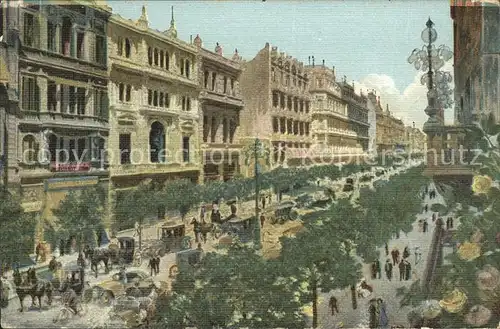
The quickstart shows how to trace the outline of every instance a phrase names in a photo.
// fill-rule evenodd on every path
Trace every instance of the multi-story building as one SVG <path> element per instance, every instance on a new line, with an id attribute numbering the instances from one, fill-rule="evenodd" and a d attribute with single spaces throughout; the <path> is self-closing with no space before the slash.
<path id="1" fill-rule="evenodd" d="M 349 117 L 349 109 L 348 101 L 342 97 L 342 90 L 340 86 L 336 81 L 335 72 L 335 68 L 331 69 L 322 65 L 309 65 L 304 68 L 309 77 L 310 81 L 309 91 L 311 95 L 312 103 L 311 115 L 312 115 L 311 133 L 314 141 L 312 152 L 316 155 L 320 155 L 325 161 L 327 157 L 330 161 L 343 161 L 344 158 L 357 154 L 364 153 L 359 144 L 360 137 L 353 127 L 358 125 L 358 122 L 353 120 Z"/>
<path id="2" fill-rule="evenodd" d="M 426 134 L 419 129 L 415 127 L 415 123 L 413 123 L 413 126 L 409 126 L 405 127 L 405 140 L 404 144 L 405 146 L 405 150 L 410 153 L 422 153 L 425 151 L 426 139 Z"/>
<path id="3" fill-rule="evenodd" d="M 240 64 L 241 58 L 236 50 L 231 59 L 224 58 L 222 46 L 217 44 L 214 52 L 202 48 L 202 41 L 198 34 L 193 42 L 199 49 L 198 59 L 199 63 L 199 84 L 201 91 L 199 100 L 203 119 L 201 153 L 203 164 L 203 180 L 229 180 L 236 174 L 240 172 L 240 165 L 245 161 L 241 158 L 243 145 L 239 140 L 240 112 L 243 108 L 243 102 L 239 86 L 241 70 Z"/>
<path id="4" fill-rule="evenodd" d="M 111 199 L 113 204 L 120 196 L 119 190 L 133 187 L 145 180 L 151 181 L 155 184 L 164 184 L 169 180 L 177 178 L 188 178 L 197 183 L 200 170 L 200 157 L 197 151 L 199 143 L 199 127 L 197 47 L 178 39 L 173 13 L 169 29 L 163 32 L 150 28 L 146 10 L 143 5 L 141 17 L 135 21 L 123 18 L 117 15 L 111 16 L 108 31 L 108 46 L 110 74 L 110 100 L 111 104 L 110 119 L 111 132 L 108 152 L 110 156 Z"/>
<path id="5" fill-rule="evenodd" d="M 13 180 L 20 181 L 24 210 L 41 219 L 38 231 L 40 239 L 44 224 L 50 225 L 57 220 L 52 213 L 70 189 L 100 185 L 106 189 L 108 185 L 108 172 L 103 154 L 108 140 L 107 49 L 107 24 L 111 8 L 87 2 L 73 1 L 71 5 L 55 5 L 45 2 L 41 4 L 25 4 L 19 8 L 18 19 L 20 47 L 19 58 L 19 79 L 18 84 L 20 111 L 16 134 L 8 137 L 17 144 L 16 155 L 17 163 L 8 166 L 16 166 L 18 171 Z"/>
<path id="6" fill-rule="evenodd" d="M 356 133 L 356 141 L 352 143 L 351 147 L 353 147 L 355 153 L 360 154 L 364 153 L 368 151 L 369 133 L 368 133 L 370 125 L 368 118 L 368 99 L 361 91 L 359 95 L 354 91 L 354 84 L 351 85 L 347 83 L 345 77 L 343 81 L 340 85 L 341 87 L 342 97 L 347 103 L 347 115 L 349 119 L 349 129 Z"/>
<path id="7" fill-rule="evenodd" d="M 405 130 L 404 123 L 399 119 L 394 117 L 389 110 L 389 104 L 386 105 L 386 110 L 384 110 L 380 103 L 380 96 L 376 96 L 374 92 L 370 91 L 368 94 L 368 100 L 371 108 L 375 109 L 376 119 L 376 148 L 377 152 L 391 151 L 402 148 L 405 140 Z"/>
<path id="8" fill-rule="evenodd" d="M 241 87 L 245 108 L 241 113 L 240 119 L 241 125 L 241 135 L 249 137 L 245 142 L 253 142 L 254 138 L 259 138 L 272 150 L 271 162 L 274 166 L 279 165 L 301 165 L 309 156 L 309 150 L 313 141 L 310 128 L 311 117 L 310 112 L 309 79 L 302 62 L 282 52 L 278 52 L 278 47 L 271 47 L 267 42 L 265 47 L 251 60 L 243 64 L 243 72 L 241 78 Z"/>
<path id="9" fill-rule="evenodd" d="M 500 108 L 499 104 L 500 86 L 500 19 L 500 4 L 496 1 L 480 0 L 476 1 L 464 0 L 452 0 L 451 5 L 451 16 L 453 20 L 454 52 L 455 117 L 455 122 L 464 124 L 471 123 L 478 115 L 493 113 L 497 122 L 500 122 Z"/>
<path id="10" fill-rule="evenodd" d="M 18 6 L 14 6 L 10 1 L 0 1 L 0 174 L 1 178 L 0 185 L 0 189 L 8 188 L 12 192 L 17 191 L 16 186 L 19 182 L 17 158 L 17 118 L 19 114 L 18 79 L 19 32 L 17 28 L 18 26 Z"/>

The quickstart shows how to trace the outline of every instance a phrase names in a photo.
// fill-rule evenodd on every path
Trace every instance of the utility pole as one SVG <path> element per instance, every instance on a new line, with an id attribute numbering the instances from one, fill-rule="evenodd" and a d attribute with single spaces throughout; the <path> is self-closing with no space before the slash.
<path id="1" fill-rule="evenodd" d="M 260 141 L 256 137 L 254 145 L 254 158 L 255 162 L 254 166 L 255 182 L 255 249 L 261 249 L 261 235 L 259 215 L 259 201 L 260 197 L 259 174 L 259 166 L 258 162 L 259 158 L 259 153 Z"/>

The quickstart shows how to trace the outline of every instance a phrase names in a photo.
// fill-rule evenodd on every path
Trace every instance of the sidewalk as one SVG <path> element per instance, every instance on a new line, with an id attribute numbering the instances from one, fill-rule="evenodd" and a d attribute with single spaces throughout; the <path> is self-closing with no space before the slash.
<path id="1" fill-rule="evenodd" d="M 320 328 L 329 329 L 335 328 L 339 322 L 342 322 L 345 328 L 368 328 L 368 303 L 371 298 L 381 298 L 386 302 L 389 321 L 391 326 L 400 325 L 408 328 L 407 314 L 411 311 L 410 307 L 400 308 L 399 303 L 400 298 L 396 297 L 396 290 L 401 287 L 408 287 L 415 281 L 421 278 L 426 265 L 435 225 L 431 220 L 432 212 L 418 214 L 416 220 L 413 225 L 413 230 L 406 235 L 401 232 L 399 239 L 393 239 L 388 242 L 389 252 L 394 248 L 398 248 L 401 254 L 405 246 L 409 246 L 410 254 L 409 260 L 412 266 L 412 275 L 411 280 L 405 281 L 400 281 L 398 268 L 394 266 L 392 281 L 387 280 L 384 270 L 382 270 L 382 279 L 371 279 L 370 264 L 364 264 L 363 268 L 363 272 L 368 284 L 373 286 L 374 291 L 368 298 L 357 298 L 357 309 L 353 311 L 352 306 L 351 293 L 349 289 L 335 291 L 331 294 L 320 294 L 324 302 L 320 304 L 318 313 Z M 331 317 L 327 301 L 332 294 L 338 299 L 338 303 L 340 314 Z M 419 231 L 418 221 L 425 218 L 429 224 L 429 231 L 425 233 Z M 444 201 L 439 194 L 436 199 L 430 200 L 427 195 L 423 203 L 429 205 Z M 382 267 L 387 259 L 392 257 L 385 255 L 385 247 L 379 248 L 381 256 L 380 261 Z M 417 264 L 415 264 L 415 247 L 419 247 L 421 256 Z M 435 188 L 431 182 L 431 188 Z"/>

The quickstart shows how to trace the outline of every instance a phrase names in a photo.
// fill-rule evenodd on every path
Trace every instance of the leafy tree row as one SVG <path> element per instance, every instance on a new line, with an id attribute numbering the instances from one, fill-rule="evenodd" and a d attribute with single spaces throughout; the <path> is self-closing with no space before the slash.
<path id="1" fill-rule="evenodd" d="M 380 186 L 374 191 L 363 191 L 363 198 L 368 199 L 356 206 L 346 200 L 341 200 L 326 211 L 317 213 L 305 221 L 305 228 L 293 238 L 281 238 L 282 248 L 281 255 L 275 260 L 265 260 L 250 247 L 234 244 L 224 253 L 208 253 L 199 266 L 191 271 L 181 272 L 173 284 L 173 294 L 158 304 L 158 328 L 179 328 L 190 326 L 199 328 L 236 327 L 265 328 L 283 327 L 290 328 L 304 328 L 306 324 L 300 309 L 305 305 L 313 303 L 313 326 L 317 327 L 317 304 L 319 292 L 325 292 L 354 285 L 361 276 L 361 265 L 356 257 L 360 256 L 368 262 L 374 259 L 377 247 L 381 246 L 396 232 L 407 230 L 422 207 L 418 196 L 420 189 L 427 181 L 422 176 L 422 168 L 416 168 L 391 179 L 389 183 Z M 395 203 L 394 199 L 385 195 L 395 196 L 394 191 L 405 191 L 402 202 L 407 203 L 396 214 L 382 213 L 383 208 L 390 209 Z"/>

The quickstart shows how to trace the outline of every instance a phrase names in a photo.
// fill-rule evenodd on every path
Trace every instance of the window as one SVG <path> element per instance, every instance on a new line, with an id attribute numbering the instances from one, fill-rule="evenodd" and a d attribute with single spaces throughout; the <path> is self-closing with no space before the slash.
<path id="1" fill-rule="evenodd" d="M 185 162 L 185 163 L 190 161 L 190 137 L 188 136 L 184 136 L 183 139 L 183 162 Z"/>
<path id="2" fill-rule="evenodd" d="M 47 25 L 47 49 L 50 51 L 55 52 L 57 51 L 56 46 L 56 26 L 54 23 L 50 22 L 48 22 Z"/>
<path id="3" fill-rule="evenodd" d="M 158 93 L 159 92 L 155 91 L 153 93 L 153 106 L 158 106 Z"/>
<path id="4" fill-rule="evenodd" d="M 84 58 L 84 33 L 82 32 L 78 32 L 77 35 L 77 58 L 82 59 Z"/>
<path id="5" fill-rule="evenodd" d="M 123 56 L 123 49 L 124 47 L 123 38 L 119 37 L 117 43 L 117 53 L 119 56 Z"/>
<path id="6" fill-rule="evenodd" d="M 189 97 L 187 97 L 186 104 L 186 111 L 191 111 L 191 101 Z"/>
<path id="7" fill-rule="evenodd" d="M 308 113 L 309 113 L 310 102 L 308 100 L 305 105 L 305 112 Z"/>
<path id="8" fill-rule="evenodd" d="M 153 94 L 152 90 L 149 89 L 148 92 L 148 105 L 150 105 L 150 107 L 153 103 Z"/>
<path id="9" fill-rule="evenodd" d="M 211 143 L 214 143 L 217 131 L 217 119 L 213 116 L 211 120 Z"/>
<path id="10" fill-rule="evenodd" d="M 23 41 L 25 46 L 33 47 L 34 45 L 34 35 L 35 31 L 34 20 L 34 16 L 28 13 L 24 13 L 24 34 Z"/>
<path id="11" fill-rule="evenodd" d="M 278 105 L 279 101 L 279 97 L 278 92 L 274 91 L 273 92 L 273 107 L 278 107 L 279 103 Z"/>
<path id="12" fill-rule="evenodd" d="M 121 83 L 119 85 L 119 99 L 122 103 L 124 100 L 124 85 L 125 84 Z"/>
<path id="13" fill-rule="evenodd" d="M 84 88 L 78 88 L 77 91 L 77 110 L 79 115 L 85 115 L 86 101 L 86 89 Z"/>
<path id="14" fill-rule="evenodd" d="M 35 137 L 32 135 L 28 135 L 23 138 L 23 151 L 22 158 L 23 162 L 28 163 L 33 163 L 37 161 L 38 155 L 38 144 L 36 141 Z"/>
<path id="15" fill-rule="evenodd" d="M 212 74 L 212 91 L 215 91 L 216 83 L 216 74 L 214 71 Z"/>
<path id="16" fill-rule="evenodd" d="M 280 93 L 280 106 L 283 110 L 285 107 L 285 95 L 282 93 Z"/>
<path id="17" fill-rule="evenodd" d="M 185 60 L 185 74 L 187 78 L 190 78 L 190 62 L 189 60 Z"/>
<path id="18" fill-rule="evenodd" d="M 276 74 L 275 69 L 273 66 L 271 69 L 271 75 L 273 83 L 275 80 L 276 82 Z"/>
<path id="19" fill-rule="evenodd" d="M 207 142 L 208 137 L 208 133 L 210 128 L 208 125 L 208 117 L 205 115 L 204 114 L 203 121 L 203 142 Z"/>
<path id="20" fill-rule="evenodd" d="M 162 92 L 160 92 L 159 97 L 159 105 L 160 107 L 164 107 L 164 93 Z"/>
<path id="21" fill-rule="evenodd" d="M 69 142 L 69 150 L 68 148 L 69 156 L 69 162 L 75 162 L 76 148 L 76 142 L 74 139 L 70 139 Z"/>
<path id="22" fill-rule="evenodd" d="M 48 150 L 50 154 L 50 160 L 51 162 L 55 162 L 56 161 L 57 151 L 57 138 L 54 134 L 50 134 L 50 135 L 48 138 Z"/>
<path id="23" fill-rule="evenodd" d="M 227 82 L 227 77 L 224 77 L 223 82 L 224 83 L 223 88 L 223 93 L 226 94 L 227 92 L 227 84 L 228 80 Z"/>
<path id="24" fill-rule="evenodd" d="M 158 66 L 159 62 L 159 57 L 158 50 L 156 47 L 154 50 L 154 65 L 157 66 Z"/>
<path id="25" fill-rule="evenodd" d="M 165 130 L 163 125 L 156 120 L 151 126 L 149 138 L 150 150 L 150 161 L 153 163 L 161 163 L 165 162 Z"/>
<path id="26" fill-rule="evenodd" d="M 186 98 L 184 97 L 182 97 L 182 105 L 181 107 L 184 112 L 186 109 Z"/>
<path id="27" fill-rule="evenodd" d="M 131 140 L 131 134 L 120 134 L 119 137 L 120 160 L 120 164 L 130 164 Z"/>
<path id="28" fill-rule="evenodd" d="M 150 66 L 153 64 L 153 52 L 151 47 L 148 47 L 148 62 Z"/>
<path id="29" fill-rule="evenodd" d="M 72 30 L 73 30 L 71 21 L 68 17 L 64 17 L 61 32 L 61 46 L 60 50 L 62 54 L 66 56 L 70 56 L 72 53 Z"/>
<path id="30" fill-rule="evenodd" d="M 82 157 L 85 159 L 87 156 L 86 151 L 85 153 L 86 147 L 86 140 L 83 138 L 79 138 L 77 144 L 77 153 L 78 159 L 76 160 L 83 160 Z"/>
<path id="31" fill-rule="evenodd" d="M 164 100 L 164 106 L 167 108 L 169 108 L 170 101 L 169 94 L 167 93 L 165 93 Z"/>
<path id="32" fill-rule="evenodd" d="M 97 35 L 96 37 L 95 48 L 95 61 L 99 64 L 105 65 L 107 60 L 107 42 L 105 37 L 101 35 Z"/>
<path id="33" fill-rule="evenodd" d="M 125 56 L 126 58 L 130 58 L 131 56 L 131 43 L 129 39 L 127 37 L 125 40 Z"/>
<path id="34" fill-rule="evenodd" d="M 164 66 L 164 53 L 162 49 L 160 52 L 160 67 L 163 68 Z"/>
<path id="35" fill-rule="evenodd" d="M 49 112 L 55 112 L 57 109 L 57 96 L 56 98 L 57 92 L 57 86 L 55 82 L 51 81 L 48 82 L 47 91 L 47 107 Z"/>
<path id="36" fill-rule="evenodd" d="M 231 91 L 233 96 L 235 96 L 234 84 L 234 80 L 232 78 L 230 81 L 231 87 Z"/>
<path id="37" fill-rule="evenodd" d="M 208 70 L 207 72 L 206 70 L 204 73 L 204 87 L 207 88 L 208 88 L 209 74 Z"/>
<path id="38" fill-rule="evenodd" d="M 278 133 L 278 130 L 279 122 L 277 117 L 273 117 L 272 126 L 273 124 L 273 131 L 274 133 Z"/>
<path id="39" fill-rule="evenodd" d="M 22 77 L 22 106 L 23 110 L 30 111 L 39 111 L 40 109 L 39 103 L 40 101 L 39 88 L 36 82 L 36 78 L 32 77 L 28 77 L 24 76 L 26 77 Z"/>
<path id="40" fill-rule="evenodd" d="M 179 67 L 180 65 L 180 74 L 183 75 L 184 75 L 185 64 L 184 63 L 184 59 L 181 59 L 180 63 Z"/>
<path id="41" fill-rule="evenodd" d="M 4 33 L 4 10 L 1 4 L 0 5 L 0 35 L 1 37 Z"/>
<path id="42" fill-rule="evenodd" d="M 289 96 L 287 98 L 287 106 L 288 110 L 292 110 L 292 98 L 293 97 Z"/>
<path id="43" fill-rule="evenodd" d="M 102 94 L 103 94 L 101 90 L 95 89 L 94 92 L 94 115 L 100 117 L 101 115 L 101 110 L 103 102 L 102 101 Z"/>
<path id="44" fill-rule="evenodd" d="M 130 102 L 131 100 L 131 85 L 126 85 L 126 89 L 125 98 L 126 102 Z"/>
<path id="45" fill-rule="evenodd" d="M 73 86 L 69 86 L 69 113 L 73 114 L 75 113 L 76 101 L 76 88 Z"/>
<path id="46" fill-rule="evenodd" d="M 165 52 L 165 67 L 168 71 L 169 69 L 169 56 L 168 52 Z"/>

